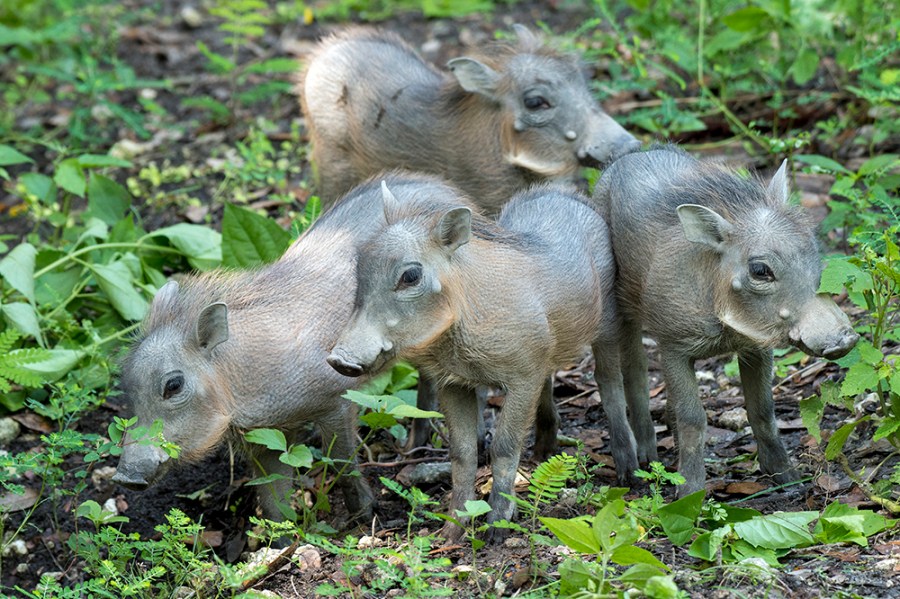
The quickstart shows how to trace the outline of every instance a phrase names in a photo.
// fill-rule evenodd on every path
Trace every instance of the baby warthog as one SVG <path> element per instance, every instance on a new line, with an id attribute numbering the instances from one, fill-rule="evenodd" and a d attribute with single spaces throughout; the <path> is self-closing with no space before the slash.
<path id="1" fill-rule="evenodd" d="M 676 149 L 667 148 L 624 156 L 605 172 L 594 192 L 609 222 L 618 271 L 618 306 L 624 316 L 619 346 L 628 408 L 641 459 L 656 459 L 656 439 L 648 407 L 647 362 L 641 341 L 642 326 L 657 340 L 666 389 L 669 423 L 674 426 L 679 454 L 678 469 L 688 482 L 679 490 L 682 496 L 705 487 L 704 447 L 707 422 L 694 371 L 694 360 L 736 351 L 749 421 L 758 444 L 760 469 L 782 483 L 799 478 L 778 435 L 771 388 L 773 359 L 772 348 L 793 345 L 813 355 L 837 358 L 849 352 L 858 339 L 846 316 L 828 296 L 817 294 L 821 269 L 815 236 L 799 209 L 787 205 L 789 190 L 785 162 L 766 188 L 758 180 L 748 180 L 715 165 L 701 163 Z M 597 360 L 618 360 L 614 347 L 601 348 Z"/>
<path id="2" fill-rule="evenodd" d="M 512 198 L 496 224 L 470 209 L 461 198 L 442 193 L 426 180 L 417 188 L 383 190 L 386 227 L 359 250 L 356 306 L 351 321 L 335 345 L 327 362 L 348 377 L 375 371 L 395 357 L 408 358 L 439 383 L 439 398 L 450 433 L 453 488 L 450 515 L 473 499 L 477 464 L 477 410 L 473 389 L 479 385 L 493 385 L 507 390 L 491 449 L 493 485 L 489 500 L 491 522 L 513 517 L 514 505 L 504 494 L 511 494 L 523 444 L 537 412 L 536 453 L 552 452 L 558 423 L 545 382 L 554 369 L 578 357 L 588 344 L 596 350 L 611 342 L 615 312 L 604 304 L 612 298 L 614 267 L 604 219 L 577 194 L 553 187 L 540 187 Z M 603 397 L 619 397 L 619 401 L 606 402 L 618 476 L 625 478 L 637 467 L 634 439 L 627 421 L 617 362 L 599 364 L 597 377 Z M 456 540 L 462 532 L 456 525 L 446 525 L 444 535 Z"/>
<path id="3" fill-rule="evenodd" d="M 181 446 L 181 461 L 196 461 L 226 439 L 240 440 L 242 431 L 269 426 L 285 431 L 289 444 L 302 424 L 315 421 L 333 458 L 355 461 L 356 419 L 354 407 L 340 396 L 360 380 L 343 377 L 327 365 L 325 359 L 352 312 L 356 280 L 354 244 L 365 239 L 365 232 L 381 222 L 380 190 L 375 188 L 374 200 L 358 194 L 327 213 L 275 263 L 250 272 L 217 271 L 185 278 L 181 284 L 169 282 L 158 291 L 144 325 L 143 337 L 132 348 L 123 366 L 122 387 L 143 427 L 161 418 L 165 439 Z M 173 461 L 154 445 L 126 444 L 114 480 L 130 488 L 142 490 L 160 478 Z M 373 495 L 362 477 L 344 475 L 339 480 L 350 513 L 366 520 L 372 515 Z M 278 507 L 290 489 L 290 480 L 281 480 L 260 493 L 260 503 L 267 518 L 282 519 Z M 291 468 L 278 460 L 278 454 L 253 445 L 246 448 L 255 454 L 266 473 L 290 474 Z"/>
<path id="4" fill-rule="evenodd" d="M 574 178 L 580 165 L 597 166 L 638 147 L 640 143 L 603 111 L 592 97 L 576 60 L 547 48 L 524 27 L 516 26 L 517 42 L 494 43 L 475 56 L 450 60 L 450 74 L 437 70 L 394 34 L 357 29 L 327 39 L 310 59 L 301 86 L 301 99 L 312 141 L 320 193 L 327 204 L 358 183 L 387 169 L 400 168 L 441 175 L 467 193 L 488 214 L 498 214 L 503 203 L 515 192 L 538 180 Z"/>

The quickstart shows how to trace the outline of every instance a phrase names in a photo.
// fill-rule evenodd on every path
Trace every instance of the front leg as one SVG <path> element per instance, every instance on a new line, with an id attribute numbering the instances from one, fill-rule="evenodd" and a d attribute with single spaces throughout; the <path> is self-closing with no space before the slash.
<path id="1" fill-rule="evenodd" d="M 679 455 L 678 471 L 685 477 L 686 483 L 679 488 L 678 495 L 682 497 L 704 488 L 706 479 L 704 460 L 706 432 L 707 425 L 706 414 L 701 401 L 692 359 L 681 351 L 660 344 L 660 358 L 667 391 L 667 408 L 674 418 L 676 439 Z"/>
<path id="2" fill-rule="evenodd" d="M 773 364 L 773 356 L 771 350 L 759 350 L 755 349 L 742 352 L 738 356 L 739 366 L 748 418 L 758 446 L 758 458 L 761 470 L 766 474 L 772 475 L 777 482 L 782 483 L 792 482 L 799 478 L 799 474 L 793 466 L 779 435 L 775 417 L 771 383 Z"/>
<path id="3" fill-rule="evenodd" d="M 649 408 L 648 360 L 646 351 L 642 342 L 642 323 L 623 318 L 620 324 L 619 348 L 620 352 L 619 357 L 621 363 L 624 388 L 628 406 L 629 421 L 637 443 L 638 459 L 642 465 L 658 460 L 656 433 Z"/>
<path id="4" fill-rule="evenodd" d="M 449 508 L 449 515 L 458 519 L 457 510 L 464 511 L 466 501 L 474 499 L 478 457 L 477 452 L 478 439 L 477 426 L 477 413 L 478 405 L 473 390 L 457 385 L 449 384 L 439 389 L 438 396 L 441 409 L 444 415 L 450 438 L 450 451 L 452 482 L 452 496 Z M 459 541 L 463 535 L 463 529 L 451 522 L 447 522 L 440 533 L 450 544 Z"/>
<path id="5" fill-rule="evenodd" d="M 610 447 L 614 459 L 618 484 L 628 485 L 634 482 L 634 473 L 638 468 L 637 443 L 627 416 L 625 395 L 618 351 L 614 341 L 609 339 L 601 339 L 593 345 L 596 366 L 595 373 L 603 408 L 609 424 Z"/>
<path id="6" fill-rule="evenodd" d="M 500 414 L 491 448 L 493 484 L 488 501 L 492 509 L 487 518 L 488 523 L 504 520 L 511 520 L 515 512 L 515 503 L 507 497 L 515 494 L 514 484 L 523 447 L 534 418 L 538 402 L 546 379 L 542 378 L 522 381 L 508 387 L 503 409 Z M 503 539 L 506 530 L 490 528 L 487 534 L 488 541 L 495 542 Z"/>
<path id="7" fill-rule="evenodd" d="M 541 392 L 536 414 L 535 433 L 534 456 L 538 462 L 542 462 L 558 452 L 558 433 L 560 422 L 559 414 L 553 399 L 553 380 L 552 376 L 546 379 Z"/>

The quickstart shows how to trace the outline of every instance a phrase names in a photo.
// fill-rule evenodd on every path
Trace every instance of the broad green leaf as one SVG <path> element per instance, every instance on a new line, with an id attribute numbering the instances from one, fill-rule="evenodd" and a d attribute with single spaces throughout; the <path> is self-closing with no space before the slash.
<path id="1" fill-rule="evenodd" d="M 88 195 L 88 207 L 89 213 L 111 226 L 121 220 L 131 204 L 131 197 L 126 189 L 113 180 L 98 174 L 92 174 L 88 183 L 87 191 Z"/>
<path id="2" fill-rule="evenodd" d="M 680 546 L 689 541 L 694 531 L 694 525 L 701 512 L 703 500 L 705 495 L 705 489 L 686 496 L 660 508 L 658 514 L 663 529 L 670 541 L 676 546 Z"/>
<path id="3" fill-rule="evenodd" d="M 892 416 L 886 416 L 873 434 L 872 441 L 876 442 L 881 439 L 894 435 L 900 430 L 900 418 Z"/>
<path id="4" fill-rule="evenodd" d="M 93 264 L 91 269 L 98 284 L 110 303 L 125 320 L 138 321 L 144 317 L 149 307 L 149 303 L 135 288 L 133 284 L 133 276 L 127 265 L 121 261 L 108 264 Z"/>
<path id="5" fill-rule="evenodd" d="M 880 154 L 866 160 L 859 168 L 857 172 L 861 175 L 866 175 L 892 168 L 900 164 L 900 157 L 896 154 Z"/>
<path id="6" fill-rule="evenodd" d="M 823 270 L 818 291 L 819 293 L 838 294 L 842 293 L 845 286 L 849 287 L 857 280 L 863 279 L 867 277 L 866 273 L 858 266 L 850 262 L 848 258 L 844 257 L 829 257 Z"/>
<path id="7" fill-rule="evenodd" d="M 604 577 L 599 564 L 583 560 L 579 558 L 569 557 L 559 566 L 560 592 L 560 597 L 570 597 L 589 589 L 593 585 L 596 589 Z M 658 571 L 654 568 L 652 573 L 657 575 Z M 645 567 L 645 566 L 637 565 L 632 568 Z"/>
<path id="8" fill-rule="evenodd" d="M 648 579 L 642 590 L 643 594 L 650 599 L 675 599 L 681 596 L 677 585 L 672 576 L 667 576 L 659 575 Z"/>
<path id="9" fill-rule="evenodd" d="M 75 159 L 65 159 L 57 167 L 54 176 L 54 180 L 59 187 L 73 194 L 83 198 L 85 194 L 86 184 L 86 180 L 84 172 L 82 168 Z"/>
<path id="10" fill-rule="evenodd" d="M 226 203 L 222 223 L 222 265 L 228 267 L 244 268 L 272 262 L 280 258 L 291 242 L 290 234 L 273 221 L 254 212 Z"/>
<path id="11" fill-rule="evenodd" d="M 561 541 L 569 548 L 580 553 L 589 554 L 597 554 L 601 552 L 601 547 L 593 532 L 591 525 L 584 518 L 568 519 L 561 519 L 546 517 L 540 517 L 541 522 Z"/>
<path id="12" fill-rule="evenodd" d="M 21 302 L 15 302 L 0 306 L 0 310 L 8 323 L 24 334 L 32 337 L 36 339 L 41 347 L 45 347 L 44 341 L 35 310 L 32 304 Z"/>
<path id="13" fill-rule="evenodd" d="M 856 346 L 859 350 L 861 359 L 866 363 L 872 365 L 879 365 L 884 359 L 884 355 L 882 351 L 872 345 L 872 343 L 865 339 L 861 339 Z"/>
<path id="14" fill-rule="evenodd" d="M 403 398 L 395 395 L 375 395 L 355 390 L 348 390 L 342 397 L 364 408 L 394 416 L 399 417 L 432 418 L 442 418 L 443 416 L 438 412 L 421 410 L 403 400 Z"/>
<path id="15" fill-rule="evenodd" d="M 310 448 L 304 445 L 295 445 L 287 452 L 282 453 L 279 457 L 280 461 L 295 468 L 311 468 L 313 463 L 313 456 Z"/>
<path id="16" fill-rule="evenodd" d="M 26 163 L 31 163 L 35 162 L 31 158 L 8 145 L 0 144 L 0 166 L 9 166 Z"/>
<path id="17" fill-rule="evenodd" d="M 751 558 L 761 558 L 770 566 L 775 567 L 779 567 L 776 550 L 763 547 L 757 547 L 741 539 L 737 539 L 723 547 L 723 561 L 730 562 L 739 562 Z"/>
<path id="18" fill-rule="evenodd" d="M 404 403 L 395 406 L 387 411 L 388 413 L 399 418 L 443 418 L 443 415 L 439 412 L 434 411 L 422 410 L 414 406 Z"/>
<path id="19" fill-rule="evenodd" d="M 790 69 L 794 80 L 799 85 L 803 85 L 809 81 L 817 72 L 820 60 L 819 54 L 814 50 L 810 48 L 805 48 L 799 52 L 797 57 Z"/>
<path id="20" fill-rule="evenodd" d="M 633 516 L 625 513 L 625 501 L 620 499 L 609 502 L 598 511 L 593 520 L 593 534 L 604 551 L 610 551 L 619 546 L 631 544 L 636 541 L 640 534 Z"/>
<path id="21" fill-rule="evenodd" d="M 616 548 L 611 555 L 610 559 L 616 564 L 626 566 L 641 563 L 653 566 L 665 571 L 670 570 L 667 566 L 645 549 L 632 545 L 623 545 Z"/>
<path id="22" fill-rule="evenodd" d="M 841 394 L 847 396 L 852 396 L 876 388 L 881 377 L 877 368 L 872 365 L 865 362 L 858 362 L 850 367 L 847 372 L 841 387 Z"/>
<path id="23" fill-rule="evenodd" d="M 108 236 L 109 228 L 107 224 L 102 220 L 93 216 L 87 218 L 84 229 L 79 236 L 75 245 L 79 245 L 84 241 L 88 239 L 101 240 L 106 240 Z"/>
<path id="24" fill-rule="evenodd" d="M 99 519 L 102 509 L 100 505 L 95 501 L 91 500 L 87 500 L 79 505 L 76 509 L 75 516 L 78 517 L 84 517 L 93 520 Z"/>
<path id="25" fill-rule="evenodd" d="M 821 532 L 815 536 L 823 544 L 846 542 L 850 542 L 855 543 L 861 546 L 867 546 L 868 542 L 864 530 L 864 516 L 857 514 L 851 515 L 825 517 L 821 517 L 819 521 Z"/>
<path id="26" fill-rule="evenodd" d="M 492 509 L 489 503 L 483 500 L 467 500 L 464 505 L 465 511 L 456 510 L 457 515 L 460 517 L 464 517 L 475 518 L 488 513 L 493 510 Z"/>
<path id="27" fill-rule="evenodd" d="M 286 439 L 284 434 L 281 430 L 266 428 L 248 430 L 244 436 L 246 442 L 263 445 L 269 449 L 279 451 L 286 451 L 287 445 Z"/>
<path id="28" fill-rule="evenodd" d="M 831 435 L 825 450 L 825 458 L 832 461 L 843 449 L 844 445 L 852 432 L 861 421 L 857 421 L 844 424 Z M 868 421 L 868 416 L 864 418 Z"/>
<path id="29" fill-rule="evenodd" d="M 274 58 L 251 65 L 245 69 L 244 73 L 258 73 L 263 74 L 286 73 L 294 73 L 298 71 L 300 66 L 297 60 L 286 58 Z"/>
<path id="30" fill-rule="evenodd" d="M 203 226 L 182 223 L 164 228 L 152 232 L 151 236 L 161 236 L 167 238 L 171 244 L 186 256 L 191 266 L 201 271 L 206 271 L 219 266 L 222 262 L 222 235 L 215 231 Z"/>
<path id="31" fill-rule="evenodd" d="M 37 252 L 34 246 L 28 243 L 22 243 L 15 247 L 0 262 L 0 273 L 10 286 L 17 290 L 31 303 L 35 302 L 34 282 L 35 260 Z"/>
<path id="32" fill-rule="evenodd" d="M 25 188 L 28 193 L 36 197 L 42 203 L 46 205 L 50 204 L 56 199 L 57 191 L 56 185 L 50 177 L 39 173 L 29 172 L 31 173 L 25 173 L 19 177 L 19 181 Z"/>
<path id="33" fill-rule="evenodd" d="M 839 163 L 827 157 L 815 154 L 811 155 L 800 154 L 795 156 L 795 160 L 797 160 L 831 173 L 841 173 L 849 175 L 854 173 Z"/>
<path id="34" fill-rule="evenodd" d="M 733 524 L 734 533 L 755 547 L 760 547 L 772 549 L 804 547 L 813 544 L 814 540 L 808 529 L 809 523 L 818 518 L 819 513 L 814 511 L 802 511 L 800 512 L 777 512 Z"/>
<path id="35" fill-rule="evenodd" d="M 867 538 L 895 525 L 897 521 L 882 516 L 871 510 L 860 509 L 854 506 L 844 504 L 839 501 L 835 500 L 823 510 L 819 521 L 814 530 L 814 534 L 818 535 L 822 531 L 821 520 L 827 518 L 832 518 L 848 516 L 862 516 L 862 523 L 861 531 Z"/>
<path id="36" fill-rule="evenodd" d="M 826 402 L 824 398 L 819 395 L 815 395 L 802 399 L 799 402 L 800 413 L 803 424 L 807 429 L 811 436 L 815 439 L 817 443 L 821 443 L 821 438 L 820 423 L 823 415 Z"/>
<path id="37" fill-rule="evenodd" d="M 26 363 L 18 365 L 22 369 L 27 371 L 42 378 L 44 382 L 51 382 L 55 381 L 63 376 L 73 368 L 84 356 L 85 352 L 81 350 L 55 349 L 49 350 L 42 350 L 41 357 L 33 362 Z M 25 350 L 15 350 L 9 353 L 11 356 Z"/>
<path id="38" fill-rule="evenodd" d="M 361 422 L 375 430 L 379 430 L 391 428 L 397 424 L 396 418 L 390 414 L 378 411 L 374 411 L 363 414 L 359 417 Z"/>
<path id="39" fill-rule="evenodd" d="M 731 29 L 741 32 L 745 32 L 760 27 L 768 17 L 767 13 L 763 9 L 753 6 L 748 6 L 740 9 L 722 18 L 722 22 Z"/>
<path id="40" fill-rule="evenodd" d="M 110 167 L 117 167 L 128 168 L 132 166 L 132 163 L 126 160 L 108 155 L 84 154 L 74 159 L 78 166 L 85 168 Z"/>

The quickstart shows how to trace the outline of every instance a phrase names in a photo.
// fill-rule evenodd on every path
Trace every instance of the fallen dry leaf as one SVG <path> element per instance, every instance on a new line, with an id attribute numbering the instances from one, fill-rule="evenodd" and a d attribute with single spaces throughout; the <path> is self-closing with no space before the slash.
<path id="1" fill-rule="evenodd" d="M 843 488 L 841 481 L 838 477 L 826 474 L 821 474 L 816 480 L 816 485 L 828 492 L 835 492 Z"/>
<path id="2" fill-rule="evenodd" d="M 768 486 L 756 481 L 742 481 L 740 482 L 734 482 L 727 485 L 725 491 L 730 494 L 741 495 L 751 495 L 762 491 L 768 488 Z"/>
<path id="3" fill-rule="evenodd" d="M 37 501 L 39 497 L 38 490 L 26 486 L 23 494 L 19 494 L 8 492 L 0 496 L 0 512 L 10 512 L 19 511 L 31 508 Z"/>
<path id="4" fill-rule="evenodd" d="M 49 421 L 33 412 L 26 412 L 12 415 L 11 418 L 23 426 L 34 431 L 48 434 L 53 432 L 53 428 L 49 422 Z"/>

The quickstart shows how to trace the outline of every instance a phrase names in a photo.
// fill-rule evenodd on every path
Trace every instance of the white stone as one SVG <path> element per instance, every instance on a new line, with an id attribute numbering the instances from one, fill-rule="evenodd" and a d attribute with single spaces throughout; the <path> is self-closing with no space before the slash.
<path id="1" fill-rule="evenodd" d="M 0 418 L 0 445 L 8 445 L 18 437 L 21 431 L 19 423 L 11 418 L 5 417 L 7 418 Z"/>

